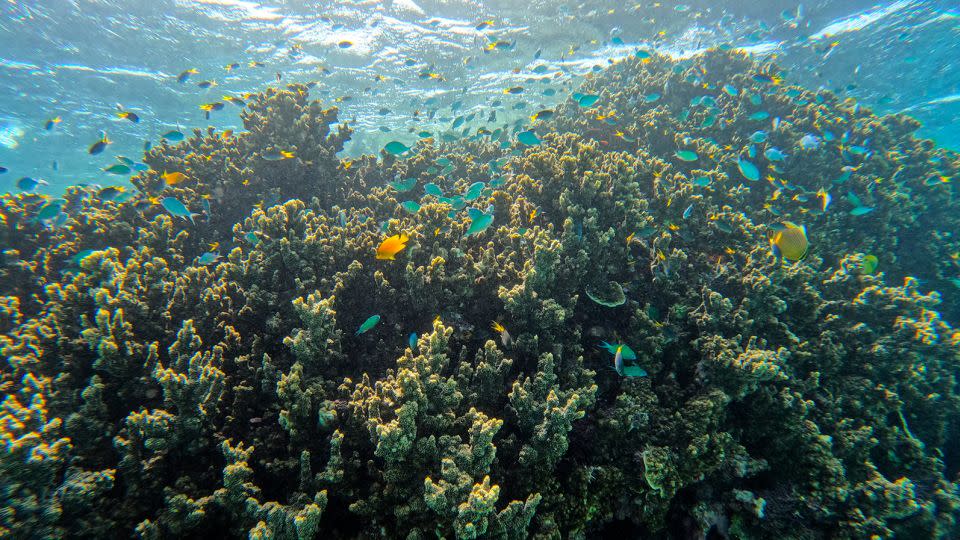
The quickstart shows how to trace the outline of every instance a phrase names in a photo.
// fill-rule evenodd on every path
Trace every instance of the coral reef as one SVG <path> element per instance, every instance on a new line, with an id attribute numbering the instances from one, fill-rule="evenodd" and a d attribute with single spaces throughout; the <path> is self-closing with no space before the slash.
<path id="1" fill-rule="evenodd" d="M 352 132 L 298 84 L 269 89 L 247 101 L 242 134 L 198 130 L 180 145 L 161 144 L 148 153 L 131 198 L 107 201 L 91 188 L 69 188 L 59 227 L 34 219 L 43 197 L 5 194 L 0 218 L 0 312 L 3 404 L 0 410 L 0 537 L 143 537 L 358 538 L 690 537 L 775 538 L 953 537 L 960 533 L 960 367 L 957 296 L 937 293 L 955 286 L 960 225 L 953 184 L 928 178 L 957 176 L 960 158 L 912 135 L 918 124 L 903 116 L 882 117 L 833 95 L 778 83 L 774 65 L 758 65 L 739 53 L 715 51 L 680 62 L 658 55 L 619 62 L 587 79 L 580 91 L 601 96 L 590 108 L 570 99 L 548 120 L 533 123 L 540 144 L 505 144 L 497 137 L 420 142 L 405 160 L 385 152 L 348 161 L 336 157 Z M 806 260 L 790 264 L 770 256 L 768 232 L 779 220 L 805 224 L 811 248 Z M 402 233 L 411 239 L 395 260 L 377 260 L 374 252 L 384 237 Z M 195 216 L 171 216 L 157 201 L 174 196 Z M 614 354 L 649 374 L 624 378 L 614 367 Z M 797 146 L 804 134 L 836 135 L 814 150 Z M 473 231 L 468 206 L 487 212 L 490 228 Z M 224 256 L 210 265 L 197 260 L 215 242 Z M 737 160 L 750 160 L 764 176 L 752 181 Z M 166 187 L 164 172 L 183 172 L 186 180 Z M 867 254 L 880 261 L 876 271 L 863 271 Z M 408 193 L 395 185 L 409 178 L 415 187 Z M 374 314 L 380 323 L 357 331 Z M 281 150 L 293 158 L 264 159 Z M 835 193 L 830 206 L 818 191 Z"/>

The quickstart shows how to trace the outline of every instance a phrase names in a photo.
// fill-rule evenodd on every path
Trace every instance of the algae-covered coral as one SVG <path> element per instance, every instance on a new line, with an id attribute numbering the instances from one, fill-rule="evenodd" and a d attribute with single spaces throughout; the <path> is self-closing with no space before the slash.
<path id="1" fill-rule="evenodd" d="M 347 161 L 336 157 L 352 132 L 299 85 L 267 90 L 248 101 L 242 134 L 195 131 L 183 144 L 157 146 L 143 160 L 152 168 L 132 179 L 140 194 L 120 203 L 78 186 L 67 191 L 59 227 L 35 219 L 44 200 L 36 195 L 4 196 L 0 238 L 4 248 L 0 293 L 3 369 L 0 535 L 18 537 L 189 537 L 225 534 L 255 538 L 385 537 L 586 537 L 621 533 L 637 537 L 945 537 L 958 535 L 960 448 L 957 302 L 936 292 L 957 275 L 958 224 L 953 184 L 927 178 L 956 176 L 960 158 L 910 135 L 916 124 L 904 116 L 881 117 L 829 94 L 780 84 L 774 69 L 733 53 L 713 51 L 688 61 L 643 54 L 596 75 L 548 121 L 536 120 L 521 144 L 481 137 L 452 143 L 420 142 L 405 160 L 388 153 Z M 781 221 L 804 224 L 811 248 L 806 260 L 793 263 L 772 258 L 767 233 Z M 390 261 L 375 257 L 383 239 L 403 233 L 410 243 Z M 610 351 L 649 375 L 621 377 Z M 835 140 L 805 150 L 797 141 L 830 131 Z M 159 198 L 180 201 L 193 216 L 169 215 Z M 225 255 L 217 261 L 200 259 L 214 242 Z M 185 180 L 165 187 L 165 172 L 183 172 Z M 863 272 L 866 256 L 874 257 L 876 271 Z"/>

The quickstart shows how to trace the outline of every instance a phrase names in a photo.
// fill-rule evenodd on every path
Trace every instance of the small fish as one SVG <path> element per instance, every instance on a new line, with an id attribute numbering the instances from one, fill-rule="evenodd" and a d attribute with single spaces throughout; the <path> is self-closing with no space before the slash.
<path id="1" fill-rule="evenodd" d="M 821 139 L 814 135 L 810 134 L 806 134 L 801 139 L 799 143 L 802 149 L 807 150 L 814 150 L 818 149 L 821 143 Z"/>
<path id="2" fill-rule="evenodd" d="M 165 172 L 161 177 L 167 185 L 176 185 L 180 183 L 186 179 L 186 175 L 181 172 L 177 172 L 167 173 Z"/>
<path id="3" fill-rule="evenodd" d="M 231 63 L 224 66 L 225 70 L 229 72 L 239 68 L 242 65 L 239 63 Z"/>
<path id="4" fill-rule="evenodd" d="M 140 119 L 138 115 L 130 111 L 121 111 L 117 113 L 119 118 L 128 120 L 133 123 L 139 123 Z"/>
<path id="5" fill-rule="evenodd" d="M 546 120 L 550 119 L 554 115 L 554 111 L 550 109 L 545 109 L 540 111 L 539 111 L 530 117 L 531 121 Z"/>
<path id="6" fill-rule="evenodd" d="M 101 189 L 96 195 L 103 201 L 113 201 L 117 199 L 125 192 L 125 188 L 121 186 L 111 186 Z"/>
<path id="7" fill-rule="evenodd" d="M 417 334 L 414 332 L 408 336 L 408 344 L 410 349 L 412 350 L 416 350 L 417 342 L 418 338 Z"/>
<path id="8" fill-rule="evenodd" d="M 9 169 L 5 167 L 1 166 L 0 167 L 0 174 L 4 174 L 4 173 L 8 172 Z"/>
<path id="9" fill-rule="evenodd" d="M 396 254 L 405 249 L 409 238 L 406 234 L 399 234 L 387 238 L 380 244 L 376 250 L 376 259 L 381 260 L 395 260 Z"/>
<path id="10" fill-rule="evenodd" d="M 160 136 L 161 138 L 172 141 L 177 142 L 184 140 L 185 137 L 183 133 L 177 130 L 172 130 Z"/>
<path id="11" fill-rule="evenodd" d="M 581 95 L 577 99 L 578 105 L 583 108 L 588 108 L 593 106 L 600 99 L 600 95 Z"/>
<path id="12" fill-rule="evenodd" d="M 103 171 L 112 174 L 122 175 L 123 174 L 128 174 L 131 172 L 131 168 L 124 164 L 115 164 L 110 166 L 103 169 Z"/>
<path id="13" fill-rule="evenodd" d="M 105 133 L 101 139 L 96 142 L 89 147 L 88 152 L 89 154 L 94 155 L 102 153 L 105 149 L 107 145 L 111 144 L 112 140 L 111 142 L 107 137 Z"/>
<path id="14" fill-rule="evenodd" d="M 616 348 L 614 355 L 614 367 L 617 373 L 622 376 L 624 375 L 624 363 L 622 353 L 622 345 Z"/>
<path id="15" fill-rule="evenodd" d="M 541 143 L 541 140 L 537 136 L 535 132 L 531 130 L 529 130 L 518 133 L 517 138 L 518 142 L 530 146 L 536 145 Z"/>
<path id="16" fill-rule="evenodd" d="M 752 181 L 758 181 L 760 177 L 760 173 L 758 168 L 754 164 L 747 160 L 740 158 L 737 163 L 738 168 L 743 177 Z"/>
<path id="17" fill-rule="evenodd" d="M 782 161 L 786 159 L 787 155 L 782 153 L 780 150 L 774 147 L 770 147 L 764 152 L 764 156 L 770 161 Z"/>
<path id="18" fill-rule="evenodd" d="M 675 153 L 676 157 L 682 161 L 688 162 L 692 162 L 698 160 L 698 154 L 691 150 L 680 150 Z"/>
<path id="19" fill-rule="evenodd" d="M 412 201 L 404 201 L 400 203 L 400 206 L 407 212 L 411 214 L 415 214 L 419 212 L 421 208 L 421 206 L 418 202 L 410 200 Z"/>
<path id="20" fill-rule="evenodd" d="M 37 216 L 37 220 L 42 222 L 52 220 L 60 214 L 65 203 L 66 203 L 65 199 L 53 199 L 46 202 L 39 210 Z"/>
<path id="21" fill-rule="evenodd" d="M 352 42 L 348 40 L 343 40 L 338 43 L 338 47 L 342 49 L 344 49 L 349 48 L 353 46 Z"/>
<path id="22" fill-rule="evenodd" d="M 359 335 L 364 333 L 368 331 L 378 324 L 381 319 L 381 315 L 372 315 L 365 321 L 362 324 L 355 333 L 355 335 Z"/>
<path id="23" fill-rule="evenodd" d="M 171 214 L 172 216 L 185 218 L 189 219 L 194 224 L 193 216 L 195 215 L 190 213 L 189 209 L 179 200 L 173 197 L 166 197 L 161 200 L 161 204 L 165 210 Z"/>
<path id="24" fill-rule="evenodd" d="M 216 86 L 218 84 L 214 81 L 210 80 L 206 81 L 203 81 L 199 83 L 197 83 L 197 86 L 201 88 L 206 89 Z"/>
<path id="25" fill-rule="evenodd" d="M 199 256 L 197 260 L 198 264 L 205 266 L 211 265 L 221 258 L 219 252 L 205 252 Z"/>
<path id="26" fill-rule="evenodd" d="M 686 220 L 687 219 L 691 216 L 694 208 L 694 204 L 690 204 L 684 211 L 682 215 L 682 219 Z"/>
<path id="27" fill-rule="evenodd" d="M 251 231 L 252 232 L 248 232 L 244 235 L 244 239 L 255 247 L 261 242 L 261 240 L 256 233 Z"/>
<path id="28" fill-rule="evenodd" d="M 403 180 L 398 180 L 388 183 L 392 188 L 399 192 L 405 192 L 409 191 L 415 187 L 417 182 L 417 178 L 410 178 Z"/>
<path id="29" fill-rule="evenodd" d="M 475 208 L 468 208 L 468 214 L 472 223 L 464 235 L 465 237 L 480 234 L 486 230 L 493 222 L 495 216 L 491 213 L 487 213 Z"/>
<path id="30" fill-rule="evenodd" d="M 221 98 L 225 101 L 233 104 L 239 107 L 244 107 L 246 103 L 243 99 L 233 96 L 226 95 Z"/>
<path id="31" fill-rule="evenodd" d="M 502 324 L 497 321 L 492 321 L 491 326 L 492 330 L 498 333 L 500 337 L 501 342 L 504 347 L 509 347 L 513 342 L 512 338 L 506 328 Z"/>
<path id="32" fill-rule="evenodd" d="M 756 144 L 760 144 L 764 143 L 767 139 L 767 132 L 760 130 L 755 132 L 751 135 L 749 139 L 752 143 Z"/>
<path id="33" fill-rule="evenodd" d="M 391 141 L 384 146 L 384 151 L 390 154 L 395 155 L 400 155 L 405 153 L 409 151 L 410 147 L 398 141 Z"/>
<path id="34" fill-rule="evenodd" d="M 862 216 L 871 212 L 876 208 L 864 206 L 858 206 L 854 208 L 848 213 L 852 216 Z"/>
<path id="35" fill-rule="evenodd" d="M 774 233 L 770 237 L 770 242 L 772 253 L 779 263 L 784 259 L 793 262 L 802 260 L 808 255 L 809 243 L 804 226 L 799 226 L 790 222 L 784 222 L 775 227 Z"/>
<path id="36" fill-rule="evenodd" d="M 50 185 L 45 180 L 39 179 L 34 179 L 30 177 L 22 177 L 16 182 L 16 186 L 20 189 L 24 191 L 31 191 L 40 185 Z"/>
<path id="37" fill-rule="evenodd" d="M 821 211 L 826 212 L 832 200 L 831 196 L 828 192 L 821 188 L 817 193 L 817 195 L 821 200 Z"/>
<path id="38" fill-rule="evenodd" d="M 264 152 L 260 155 L 264 160 L 271 161 L 279 161 L 295 157 L 294 153 L 289 151 L 285 151 L 275 148 Z"/>
<path id="39" fill-rule="evenodd" d="M 873 255 L 866 255 L 863 259 L 861 266 L 861 270 L 864 274 L 869 275 L 873 274 L 876 270 L 878 266 L 879 262 L 877 257 Z"/>
<path id="40" fill-rule="evenodd" d="M 44 126 L 45 130 L 49 131 L 53 129 L 56 125 L 62 122 L 62 117 L 57 116 L 45 122 Z"/>
<path id="41" fill-rule="evenodd" d="M 191 75 L 200 73 L 196 68 L 190 68 L 180 73 L 177 77 L 177 82 L 181 84 L 185 83 Z"/>
<path id="42" fill-rule="evenodd" d="M 435 196 L 440 198 L 443 194 L 441 188 L 434 183 L 429 183 L 424 186 L 424 190 L 426 194 Z"/>
<path id="43" fill-rule="evenodd" d="M 219 111 L 223 109 L 225 105 L 221 102 L 214 102 L 210 103 L 206 103 L 199 106 L 200 110 L 208 112 L 215 111 Z"/>

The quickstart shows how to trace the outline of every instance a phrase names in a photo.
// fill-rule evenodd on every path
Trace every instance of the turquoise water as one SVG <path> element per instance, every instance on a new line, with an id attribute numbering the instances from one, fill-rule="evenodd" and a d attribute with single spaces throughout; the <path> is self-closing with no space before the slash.
<path id="1" fill-rule="evenodd" d="M 945 147 L 960 148 L 960 69 L 960 12 L 953 1 L 906 1 L 764 2 L 761 7 L 742 2 L 637 3 L 628 7 L 619 2 L 387 2 L 383 4 L 327 2 L 259 2 L 244 0 L 161 1 L 153 2 L 6 2 L 0 22 L 0 165 L 10 170 L 0 177 L 0 190 L 16 191 L 15 182 L 24 175 L 50 183 L 38 189 L 53 194 L 74 183 L 125 184 L 125 177 L 104 173 L 118 155 L 137 159 L 146 143 L 175 128 L 238 128 L 238 108 L 228 103 L 207 120 L 198 106 L 261 89 L 281 77 L 283 83 L 317 81 L 314 95 L 339 107 L 356 132 L 344 155 L 375 153 L 384 142 L 447 126 L 458 116 L 477 115 L 466 126 L 493 128 L 565 100 L 580 76 L 643 47 L 683 57 L 722 43 L 773 58 L 788 71 L 787 81 L 807 87 L 834 89 L 881 113 L 906 112 L 924 123 L 920 133 Z M 104 131 L 113 143 L 103 154 L 92 156 L 86 152 Z M 562 75 L 539 81 L 528 70 L 542 64 Z M 116 116 L 117 105 L 140 116 L 137 125 Z M 176 75 L 190 68 L 200 71 L 179 85 Z M 503 95 L 504 88 L 530 86 L 522 95 Z M 44 123 L 58 115 L 63 121 L 48 132 Z M 499 40 L 510 45 L 487 52 L 484 47 Z M 215 88 L 198 88 L 201 81 L 216 81 Z M 478 30 L 478 24 L 489 19 L 493 24 Z M 427 72 L 443 77 L 421 79 Z"/>

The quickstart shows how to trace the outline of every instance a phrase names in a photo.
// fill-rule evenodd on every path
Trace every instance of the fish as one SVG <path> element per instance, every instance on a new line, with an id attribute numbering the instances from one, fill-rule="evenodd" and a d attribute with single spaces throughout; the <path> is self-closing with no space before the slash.
<path id="1" fill-rule="evenodd" d="M 261 242 L 261 240 L 256 233 L 251 231 L 252 232 L 248 232 L 244 235 L 244 239 L 255 247 Z"/>
<path id="2" fill-rule="evenodd" d="M 57 116 L 53 118 L 46 121 L 44 125 L 45 130 L 49 131 L 53 129 L 56 125 L 62 122 L 62 117 Z"/>
<path id="3" fill-rule="evenodd" d="M 211 103 L 206 103 L 199 106 L 200 110 L 208 112 L 214 111 L 218 111 L 222 110 L 225 106 L 225 104 L 221 102 L 213 102 Z"/>
<path id="4" fill-rule="evenodd" d="M 690 204 L 684 211 L 681 217 L 685 220 L 689 218 L 692 214 L 694 208 L 694 204 Z"/>
<path id="5" fill-rule="evenodd" d="M 799 143 L 801 148 L 805 150 L 814 150 L 818 149 L 821 143 L 821 139 L 814 135 L 808 133 L 802 137 Z"/>
<path id="6" fill-rule="evenodd" d="M 469 208 L 468 213 L 471 223 L 464 235 L 464 237 L 481 234 L 483 232 L 493 223 L 494 217 L 493 213 L 487 213 L 475 208 Z"/>
<path id="7" fill-rule="evenodd" d="M 502 324 L 497 321 L 491 321 L 491 327 L 493 331 L 498 333 L 500 337 L 501 342 L 504 347 L 509 347 L 512 343 L 512 338 L 506 328 Z"/>
<path id="8" fill-rule="evenodd" d="M 8 172 L 9 169 L 5 167 L 1 166 L 0 167 L 0 174 L 4 174 L 4 173 Z"/>
<path id="9" fill-rule="evenodd" d="M 531 121 L 543 120 L 547 120 L 553 117 L 555 111 L 551 109 L 545 109 L 539 111 L 533 115 L 529 116 Z"/>
<path id="10" fill-rule="evenodd" d="M 229 72 L 239 68 L 242 65 L 239 63 L 231 63 L 224 66 L 224 69 Z"/>
<path id="11" fill-rule="evenodd" d="M 120 186 L 110 186 L 102 189 L 98 191 L 97 196 L 103 201 L 107 201 L 107 202 L 115 200 L 126 191 L 124 187 Z"/>
<path id="12" fill-rule="evenodd" d="M 128 120 L 133 123 L 139 123 L 140 119 L 138 115 L 130 111 L 126 111 L 120 110 L 117 114 L 119 118 Z"/>
<path id="13" fill-rule="evenodd" d="M 206 266 L 212 264 L 221 258 L 219 252 L 205 252 L 199 256 L 197 260 L 198 264 Z"/>
<path id="14" fill-rule="evenodd" d="M 424 186 L 424 190 L 426 194 L 435 196 L 440 198 L 443 194 L 441 188 L 434 183 L 429 183 Z"/>
<path id="15" fill-rule="evenodd" d="M 371 315 L 368 319 L 364 321 L 355 333 L 355 335 L 359 335 L 364 333 L 368 331 L 378 324 L 381 319 L 381 315 Z"/>
<path id="16" fill-rule="evenodd" d="M 409 191 L 415 187 L 417 182 L 417 178 L 409 178 L 404 180 L 397 180 L 389 183 L 390 186 L 397 191 L 402 193 L 403 192 Z"/>
<path id="17" fill-rule="evenodd" d="M 780 150 L 774 147 L 770 147 L 764 152 L 764 156 L 771 161 L 782 161 L 786 159 L 787 155 L 782 153 Z"/>
<path id="18" fill-rule="evenodd" d="M 64 199 L 53 199 L 46 202 L 38 211 L 36 218 L 37 220 L 42 222 L 51 220 L 57 217 L 61 212 L 66 200 Z"/>
<path id="19" fill-rule="evenodd" d="M 244 107 L 246 104 L 244 100 L 240 98 L 233 96 L 225 95 L 221 98 L 225 101 L 233 104 L 239 107 Z"/>
<path id="20" fill-rule="evenodd" d="M 821 211 L 826 212 L 832 200 L 831 196 L 828 192 L 821 188 L 817 193 L 817 195 L 821 200 Z"/>
<path id="21" fill-rule="evenodd" d="M 210 88 L 218 85 L 217 84 L 216 82 L 212 80 L 207 80 L 209 81 L 204 81 L 197 83 L 197 86 L 204 89 Z"/>
<path id="22" fill-rule="evenodd" d="M 622 353 L 623 346 L 618 346 L 614 354 L 614 367 L 616 371 L 619 375 L 623 376 L 624 372 L 624 363 Z"/>
<path id="23" fill-rule="evenodd" d="M 407 235 L 401 233 L 387 238 L 383 240 L 376 250 L 376 259 L 381 260 L 395 260 L 396 254 L 405 249 L 409 238 Z"/>
<path id="24" fill-rule="evenodd" d="M 400 155 L 410 150 L 410 147 L 398 141 L 392 141 L 387 143 L 384 147 L 384 151 L 390 154 L 395 155 Z"/>
<path id="25" fill-rule="evenodd" d="M 703 175 L 696 178 L 692 181 L 693 184 L 702 187 L 707 187 L 711 182 L 711 178 Z"/>
<path id="26" fill-rule="evenodd" d="M 111 174 L 115 174 L 119 175 L 124 174 L 128 174 L 131 172 L 131 168 L 124 164 L 115 164 L 110 166 L 103 169 L 103 171 Z"/>
<path id="27" fill-rule="evenodd" d="M 535 132 L 531 130 L 529 130 L 518 133 L 517 138 L 518 142 L 530 146 L 540 144 L 541 140 L 537 136 Z"/>
<path id="28" fill-rule="evenodd" d="M 421 208 L 421 206 L 418 202 L 410 200 L 412 201 L 404 201 L 400 203 L 400 206 L 406 211 L 411 214 L 417 214 Z"/>
<path id="29" fill-rule="evenodd" d="M 348 40 L 343 40 L 338 43 L 338 47 L 342 49 L 344 49 L 349 48 L 353 46 L 352 42 Z"/>
<path id="30" fill-rule="evenodd" d="M 161 138 L 172 141 L 177 142 L 184 140 L 185 137 L 183 133 L 177 130 L 171 130 L 161 135 Z"/>
<path id="31" fill-rule="evenodd" d="M 760 177 L 760 173 L 758 168 L 754 164 L 747 160 L 741 158 L 737 160 L 737 165 L 740 172 L 746 180 L 758 181 Z"/>
<path id="32" fill-rule="evenodd" d="M 181 201 L 174 197 L 166 197 L 161 200 L 161 204 L 165 210 L 173 216 L 178 217 L 187 218 L 193 223 L 194 214 L 191 214 L 189 210 Z"/>
<path id="33" fill-rule="evenodd" d="M 873 274 L 876 270 L 878 266 L 879 262 L 877 257 L 873 255 L 866 255 L 863 259 L 861 266 L 861 270 L 864 274 L 869 275 Z"/>
<path id="34" fill-rule="evenodd" d="M 94 155 L 102 153 L 105 149 L 107 145 L 111 144 L 112 140 L 111 142 L 107 137 L 105 133 L 100 139 L 89 147 L 88 152 L 89 154 Z"/>
<path id="35" fill-rule="evenodd" d="M 793 262 L 801 261 L 807 256 L 809 248 L 809 243 L 804 226 L 799 226 L 791 222 L 783 222 L 776 227 L 769 240 L 773 254 L 779 263 L 784 259 Z"/>
<path id="36" fill-rule="evenodd" d="M 591 107 L 596 104 L 600 97 L 599 95 L 580 95 L 580 97 L 576 99 L 580 107 L 587 108 Z"/>
<path id="37" fill-rule="evenodd" d="M 854 208 L 848 213 L 852 216 L 862 216 L 871 212 L 876 208 L 864 206 L 858 206 Z"/>
<path id="38" fill-rule="evenodd" d="M 167 185 L 176 185 L 180 183 L 186 179 L 186 175 L 181 172 L 165 173 L 160 176 Z"/>
<path id="39" fill-rule="evenodd" d="M 186 82 L 191 75 L 200 73 L 196 68 L 191 68 L 182 72 L 178 75 L 176 79 L 178 83 L 182 84 Z"/>
<path id="40" fill-rule="evenodd" d="M 30 177 L 22 177 L 16 182 L 16 186 L 20 189 L 24 191 L 31 191 L 40 185 L 50 185 L 45 180 L 39 179 L 34 179 Z"/>
<path id="41" fill-rule="evenodd" d="M 416 350 L 417 342 L 418 338 L 417 334 L 414 332 L 408 335 L 408 344 L 410 349 L 412 350 Z"/>
<path id="42" fill-rule="evenodd" d="M 688 162 L 692 162 L 698 160 L 698 154 L 691 150 L 678 150 L 675 154 L 676 157 L 682 161 Z"/>
<path id="43" fill-rule="evenodd" d="M 274 148 L 261 153 L 262 159 L 269 161 L 279 161 L 295 157 L 294 153 L 289 151 L 285 151 L 275 148 Z"/>
<path id="44" fill-rule="evenodd" d="M 760 130 L 753 133 L 749 138 L 750 142 L 756 144 L 760 144 L 764 143 L 767 139 L 767 132 Z"/>

